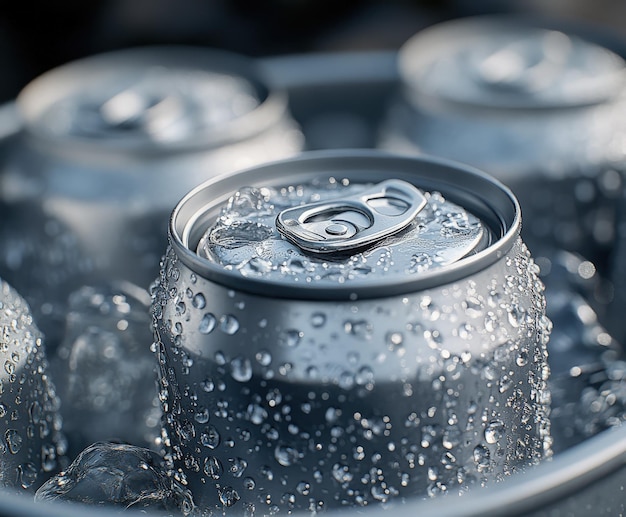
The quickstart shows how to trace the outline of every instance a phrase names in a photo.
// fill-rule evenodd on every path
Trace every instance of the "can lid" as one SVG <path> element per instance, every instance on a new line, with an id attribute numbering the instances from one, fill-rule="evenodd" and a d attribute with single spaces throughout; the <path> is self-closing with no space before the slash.
<path id="1" fill-rule="evenodd" d="M 379 152 L 309 152 L 300 157 L 240 172 L 202 185 L 186 196 L 173 211 L 170 227 L 171 241 L 180 259 L 201 276 L 235 289 L 280 297 L 311 299 L 343 299 L 387 296 L 408 292 L 465 277 L 495 261 L 511 246 L 519 231 L 519 208 L 515 199 L 507 189 L 486 175 L 445 161 L 400 157 Z"/>
<path id="2" fill-rule="evenodd" d="M 415 95 L 424 95 L 452 103 L 479 107 L 536 109 L 541 108 L 562 108 L 584 106 L 605 102 L 620 94 L 626 84 L 625 63 L 618 55 L 607 49 L 573 35 L 505 18 L 481 17 L 440 24 L 424 31 L 408 41 L 400 51 L 400 67 L 403 81 Z"/>
<path id="3" fill-rule="evenodd" d="M 222 51 L 189 47 L 147 47 L 101 54 L 67 64 L 44 74 L 29 84 L 18 96 L 18 107 L 25 118 L 28 130 L 46 138 L 69 139 L 102 147 L 111 146 L 142 149 L 150 149 L 199 146 L 206 147 L 221 145 L 230 140 L 239 140 L 258 133 L 284 115 L 287 103 L 281 94 L 270 90 L 254 61 Z"/>
<path id="4" fill-rule="evenodd" d="M 92 89 L 64 99 L 51 106 L 41 117 L 40 123 L 47 131 L 88 138 L 128 139 L 166 143 L 185 140 L 198 132 L 219 131 L 220 127 L 248 113 L 257 107 L 260 101 L 251 83 L 243 78 L 223 74 L 181 69 L 173 70 L 162 67 L 151 67 L 146 69 L 137 69 L 135 75 L 113 78 L 98 90 Z"/>

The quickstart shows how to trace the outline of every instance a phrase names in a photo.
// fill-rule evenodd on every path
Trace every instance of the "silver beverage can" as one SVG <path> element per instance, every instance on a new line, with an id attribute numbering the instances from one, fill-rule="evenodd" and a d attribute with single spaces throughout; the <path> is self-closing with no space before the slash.
<path id="1" fill-rule="evenodd" d="M 153 321 L 164 417 L 164 437 L 177 477 L 189 485 L 197 503 L 205 508 L 263 515 L 295 509 L 315 511 L 463 492 L 473 485 L 488 484 L 537 463 L 551 454 L 546 346 L 551 326 L 545 315 L 545 301 L 535 265 L 519 235 L 521 214 L 515 197 L 495 179 L 472 169 L 439 159 L 401 157 L 375 151 L 314 152 L 212 180 L 191 191 L 175 208 L 170 223 L 170 244 L 153 290 Z"/>
<path id="2" fill-rule="evenodd" d="M 66 465 L 65 453 L 67 445 L 61 430 L 62 425 L 59 413 L 59 401 L 49 377 L 48 366 L 42 336 L 34 323 L 27 302 L 8 284 L 0 278 L 0 360 L 2 367 L 0 374 L 0 487 L 12 491 L 36 490 L 44 481 Z"/>
<path id="3" fill-rule="evenodd" d="M 581 254 L 596 264 L 604 274 L 615 236 L 615 214 L 622 183 L 626 151 L 626 68 L 622 58 L 610 50 L 581 37 L 529 19 L 507 16 L 489 16 L 457 20 L 436 25 L 419 33 L 405 43 L 398 56 L 402 90 L 391 107 L 381 135 L 380 146 L 387 149 L 412 153 L 421 152 L 449 158 L 478 167 L 497 177 L 514 191 L 525 214 L 524 238 L 534 255 L 545 241 Z"/>
<path id="4" fill-rule="evenodd" d="M 254 60 L 217 50 L 188 47 L 149 47 L 123 50 L 82 59 L 51 70 L 30 83 L 18 96 L 17 107 L 25 129 L 9 154 L 1 179 L 3 210 L 12 223 L 3 231 L 4 252 L 0 256 L 0 271 L 29 301 L 45 334 L 60 324 L 49 322 L 51 313 L 74 289 L 99 280 L 127 280 L 146 288 L 158 273 L 159 259 L 166 242 L 167 220 L 175 203 L 191 188 L 210 177 L 233 170 L 292 155 L 302 149 L 302 133 L 289 113 L 285 92 L 272 87 Z"/>

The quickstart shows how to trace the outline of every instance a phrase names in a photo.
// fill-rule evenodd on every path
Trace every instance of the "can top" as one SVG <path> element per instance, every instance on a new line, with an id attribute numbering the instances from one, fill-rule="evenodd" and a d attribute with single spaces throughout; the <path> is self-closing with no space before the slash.
<path id="1" fill-rule="evenodd" d="M 607 49 L 576 36 L 503 17 L 479 17 L 439 24 L 411 38 L 400 51 L 400 68 L 403 81 L 412 93 L 438 99 L 449 103 L 486 108 L 527 109 L 582 107 L 609 101 L 622 93 L 626 84 L 625 63 L 618 55 Z"/>
<path id="2" fill-rule="evenodd" d="M 349 299 L 379 297 L 405 293 L 466 277 L 497 260 L 512 244 L 519 231 L 519 207 L 511 192 L 487 175 L 444 161 L 400 157 L 375 151 L 309 152 L 296 159 L 277 162 L 205 183 L 186 196 L 174 210 L 170 225 L 171 242 L 181 260 L 201 276 L 233 289 L 279 297 L 306 299 Z"/>
<path id="3" fill-rule="evenodd" d="M 46 138 L 67 139 L 90 144 L 138 149 L 209 147 L 243 139 L 259 132 L 285 113 L 286 103 L 281 94 L 270 90 L 253 61 L 227 52 L 189 47 L 148 47 L 107 53 L 72 62 L 44 74 L 27 85 L 18 97 L 18 106 L 25 118 L 28 130 Z"/>

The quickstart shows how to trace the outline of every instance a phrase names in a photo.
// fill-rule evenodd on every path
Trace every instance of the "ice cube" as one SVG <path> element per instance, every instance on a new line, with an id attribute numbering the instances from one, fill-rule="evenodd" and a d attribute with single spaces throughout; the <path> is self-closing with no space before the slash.
<path id="1" fill-rule="evenodd" d="M 626 363 L 620 360 L 623 353 L 615 340 L 600 323 L 600 318 L 590 303 L 597 289 L 598 283 L 593 265 L 575 254 L 559 251 L 549 256 L 549 266 L 544 269 L 543 279 L 546 285 L 547 316 L 553 321 L 553 330 L 548 345 L 551 376 L 549 383 L 552 398 L 551 425 L 554 453 L 561 452 L 610 427 L 621 424 L 626 418 Z"/>
<path id="2" fill-rule="evenodd" d="M 144 290 L 126 281 L 103 286 L 84 286 L 70 295 L 65 337 L 53 361 L 53 367 L 59 381 L 58 391 L 62 401 L 62 413 L 72 457 L 88 445 L 97 441 L 117 440 L 156 449 L 160 430 L 161 412 L 157 392 L 154 354 L 150 350 L 152 342 L 149 312 L 149 294 Z"/>
<path id="3" fill-rule="evenodd" d="M 164 511 L 170 514 L 187 516 L 196 514 L 196 509 L 191 493 L 169 475 L 165 461 L 156 453 L 144 448 L 123 444 L 100 442 L 91 445 L 81 452 L 68 468 L 48 481 L 36 491 L 35 502 L 54 501 L 69 501 L 87 504 L 115 506 L 125 509 Z"/>

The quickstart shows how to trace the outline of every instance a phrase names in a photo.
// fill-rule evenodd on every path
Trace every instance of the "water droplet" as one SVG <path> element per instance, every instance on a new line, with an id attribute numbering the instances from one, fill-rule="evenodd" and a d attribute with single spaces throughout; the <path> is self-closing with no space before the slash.
<path id="1" fill-rule="evenodd" d="M 214 315 L 210 313 L 206 313 L 203 317 L 200 323 L 199 327 L 199 331 L 203 334 L 208 334 L 212 332 L 216 327 L 217 321 Z"/>
<path id="2" fill-rule="evenodd" d="M 282 401 L 282 395 L 280 391 L 276 388 L 274 389 L 269 391 L 266 396 L 266 399 L 270 407 L 275 407 L 279 405 Z"/>
<path id="3" fill-rule="evenodd" d="M 348 465 L 335 464 L 332 469 L 332 474 L 334 479 L 340 483 L 350 483 L 353 479 L 353 475 L 350 471 Z"/>
<path id="4" fill-rule="evenodd" d="M 528 352 L 524 350 L 520 351 L 516 359 L 516 362 L 517 366 L 522 367 L 527 365 L 528 363 Z"/>
<path id="5" fill-rule="evenodd" d="M 230 366 L 231 375 L 233 379 L 239 382 L 245 382 L 249 381 L 252 377 L 253 373 L 251 363 L 248 359 L 240 356 L 238 356 L 231 361 Z"/>
<path id="6" fill-rule="evenodd" d="M 265 350 L 260 350 L 255 354 L 255 358 L 258 363 L 263 366 L 268 366 L 271 364 L 272 360 L 272 356 L 269 351 Z"/>
<path id="7" fill-rule="evenodd" d="M 256 486 L 256 484 L 255 480 L 251 477 L 245 477 L 243 481 L 243 485 L 245 489 L 250 490 L 254 490 Z"/>
<path id="8" fill-rule="evenodd" d="M 347 390 L 351 389 L 354 385 L 355 381 L 354 377 L 349 371 L 345 371 L 340 374 L 338 381 L 338 384 L 342 389 Z"/>
<path id="9" fill-rule="evenodd" d="M 18 431 L 13 429 L 10 429 L 5 432 L 5 440 L 9 450 L 10 454 L 17 454 L 20 450 L 22 446 L 23 442 L 23 438 Z"/>
<path id="10" fill-rule="evenodd" d="M 229 471 L 234 477 L 238 478 L 242 476 L 244 472 L 248 465 L 247 461 L 243 459 L 238 457 L 239 458 L 233 458 L 229 459 L 230 465 Z"/>
<path id="11" fill-rule="evenodd" d="M 342 413 L 342 410 L 337 408 L 331 407 L 329 407 L 325 413 L 325 418 L 326 422 L 330 424 L 334 423 L 338 420 Z"/>
<path id="12" fill-rule="evenodd" d="M 404 352 L 403 345 L 404 337 L 401 332 L 389 332 L 386 336 L 386 342 L 390 350 L 398 352 L 400 351 Z"/>
<path id="13" fill-rule="evenodd" d="M 431 255 L 427 253 L 418 253 L 420 254 L 415 254 L 411 257 L 408 272 L 412 274 L 421 273 L 428 270 L 433 264 L 433 260 Z"/>
<path id="14" fill-rule="evenodd" d="M 490 464 L 490 451 L 485 445 L 479 444 L 474 448 L 473 452 L 473 456 L 474 462 L 479 472 L 482 472 L 488 469 Z"/>
<path id="15" fill-rule="evenodd" d="M 205 408 L 201 408 L 194 414 L 194 418 L 198 423 L 203 424 L 207 423 L 209 421 L 210 415 L 209 410 Z"/>
<path id="16" fill-rule="evenodd" d="M 501 439 L 504 433 L 505 427 L 504 423 L 500 420 L 492 420 L 485 429 L 484 434 L 486 442 L 492 444 L 496 443 L 497 441 Z"/>
<path id="17" fill-rule="evenodd" d="M 444 447 L 449 450 L 457 446 L 461 443 L 462 435 L 460 429 L 456 428 L 448 428 L 444 431 L 442 443 Z"/>
<path id="18" fill-rule="evenodd" d="M 271 470 L 269 466 L 264 466 L 260 467 L 259 472 L 263 478 L 267 479 L 268 481 L 272 481 L 274 477 L 273 471 Z"/>
<path id="19" fill-rule="evenodd" d="M 226 507 L 232 507 L 236 502 L 240 500 L 240 497 L 237 491 L 233 488 L 229 486 L 224 487 L 220 487 L 218 491 L 219 497 L 220 502 Z"/>
<path id="20" fill-rule="evenodd" d="M 279 445 L 275 448 L 274 455 L 277 462 L 281 465 L 286 467 L 292 465 L 300 459 L 300 453 L 294 448 L 289 446 L 283 445 Z"/>
<path id="21" fill-rule="evenodd" d="M 247 416 L 250 421 L 255 424 L 258 425 L 262 424 L 268 417 L 267 411 L 262 407 L 256 404 L 250 404 L 247 409 Z"/>
<path id="22" fill-rule="evenodd" d="M 30 489 L 37 480 L 39 473 L 38 469 L 34 464 L 30 463 L 25 463 L 27 464 L 22 464 L 17 467 L 20 486 L 25 489 Z"/>
<path id="23" fill-rule="evenodd" d="M 238 319 L 234 315 L 228 314 L 220 317 L 220 328 L 225 334 L 230 335 L 234 335 L 239 329 L 240 325 Z"/>
<path id="24" fill-rule="evenodd" d="M 367 338 L 371 333 L 373 329 L 372 324 L 365 320 L 349 321 L 344 321 L 344 331 L 349 334 L 362 338 Z"/>
<path id="25" fill-rule="evenodd" d="M 297 492 L 301 494 L 301 495 L 308 496 L 310 493 L 311 486 L 310 483 L 304 481 L 300 481 L 296 487 Z"/>
<path id="26" fill-rule="evenodd" d="M 279 345 L 292 348 L 298 346 L 302 337 L 303 337 L 303 333 L 297 330 L 293 329 L 288 329 L 280 334 L 278 339 Z"/>
<path id="27" fill-rule="evenodd" d="M 215 385 L 212 379 L 206 379 L 200 383 L 203 390 L 204 391 L 209 393 L 215 390 Z"/>
<path id="28" fill-rule="evenodd" d="M 362 366 L 357 372 L 355 376 L 355 380 L 358 385 L 362 386 L 366 386 L 368 390 L 373 389 L 374 383 L 374 373 L 372 369 L 368 366 Z"/>
<path id="29" fill-rule="evenodd" d="M 52 472 L 57 466 L 57 451 L 55 446 L 50 444 L 42 445 L 41 454 L 41 461 L 42 469 L 46 472 Z"/>
<path id="30" fill-rule="evenodd" d="M 202 445 L 211 449 L 215 449 L 220 443 L 221 438 L 219 432 L 215 426 L 212 425 L 207 427 L 203 433 L 201 433 L 201 441 Z"/>
<path id="31" fill-rule="evenodd" d="M 215 457 L 210 456 L 204 459 L 204 473 L 212 479 L 216 480 L 220 478 L 223 472 L 223 467 L 219 459 Z"/>
<path id="32" fill-rule="evenodd" d="M 204 309 L 206 305 L 206 300 L 203 294 L 202 293 L 198 293 L 193 297 L 192 301 L 192 305 L 197 309 Z"/>
<path id="33" fill-rule="evenodd" d="M 371 487 L 370 492 L 374 499 L 380 502 L 387 502 L 391 495 L 389 490 L 379 485 L 375 485 Z"/>
<path id="34" fill-rule="evenodd" d="M 469 297 L 464 301 L 463 305 L 466 315 L 471 318 L 475 318 L 480 317 L 483 313 L 484 308 L 484 304 L 478 298 L 474 297 Z"/>
<path id="35" fill-rule="evenodd" d="M 315 312 L 311 317 L 311 323 L 312 327 L 316 328 L 320 328 L 324 326 L 326 322 L 326 316 L 325 314 L 320 312 Z"/>

